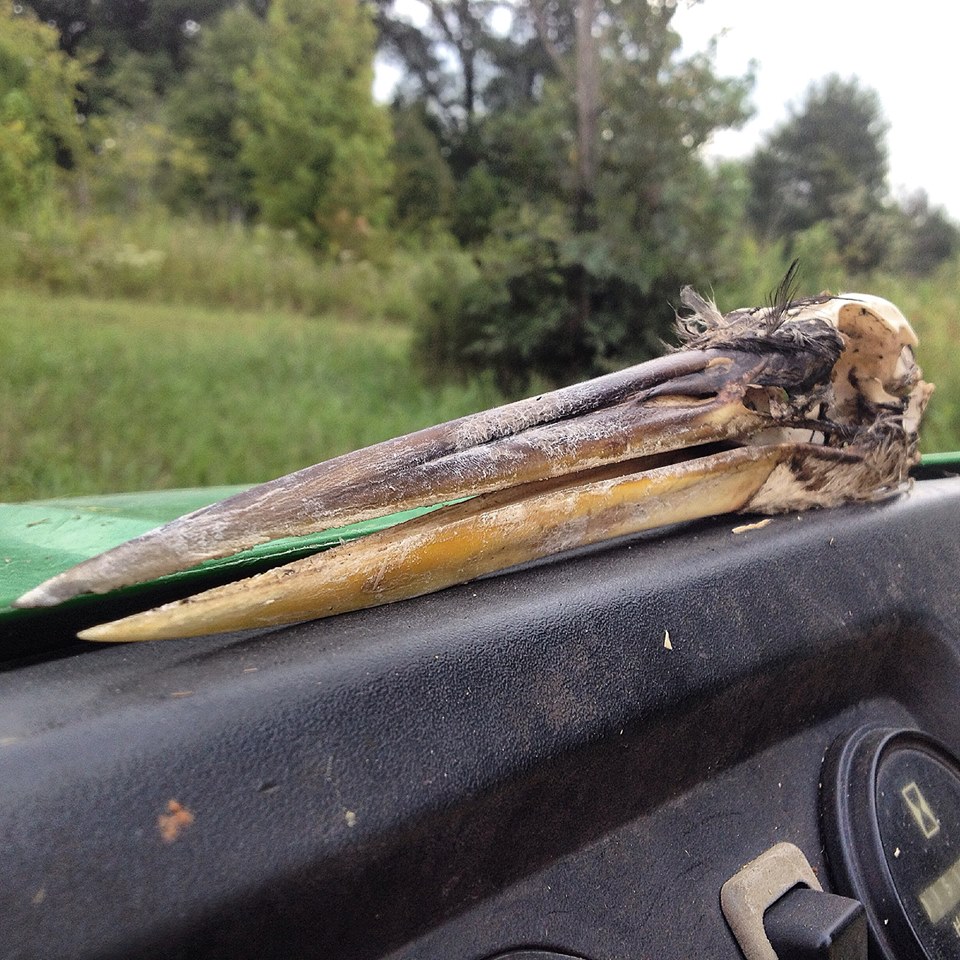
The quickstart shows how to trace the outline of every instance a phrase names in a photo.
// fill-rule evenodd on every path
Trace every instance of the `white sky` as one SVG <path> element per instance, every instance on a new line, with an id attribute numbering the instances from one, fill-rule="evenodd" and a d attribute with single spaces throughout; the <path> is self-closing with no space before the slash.
<path id="1" fill-rule="evenodd" d="M 672 23 L 691 50 L 704 49 L 710 37 L 718 34 L 717 67 L 721 74 L 743 74 L 752 58 L 757 64 L 754 93 L 755 117 L 743 130 L 719 135 L 712 150 L 722 156 L 747 155 L 765 134 L 787 116 L 787 104 L 800 104 L 810 83 L 832 73 L 856 77 L 878 93 L 889 128 L 890 182 L 895 195 L 904 190 L 926 189 L 933 204 L 944 206 L 954 218 L 960 219 L 960 151 L 960 104 L 960 5 L 948 0 L 919 0 L 911 4 L 880 0 L 712 0 L 691 6 L 682 0 Z"/>

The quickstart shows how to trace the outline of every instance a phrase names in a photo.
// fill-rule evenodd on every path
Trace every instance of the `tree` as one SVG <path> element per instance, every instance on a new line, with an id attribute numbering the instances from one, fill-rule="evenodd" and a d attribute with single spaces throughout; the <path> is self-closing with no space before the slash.
<path id="1" fill-rule="evenodd" d="M 396 95 L 400 103 L 419 103 L 434 120 L 439 143 L 457 181 L 463 179 L 475 165 L 487 159 L 479 127 L 500 113 L 537 102 L 541 79 L 554 69 L 532 25 L 528 3 L 508 0 L 407 0 L 401 5 L 395 0 L 376 0 L 379 53 L 405 70 Z M 408 19 L 412 11 L 417 24 Z"/>
<path id="2" fill-rule="evenodd" d="M 455 361 L 493 367 L 506 387 L 515 388 L 533 370 L 555 381 L 592 373 L 657 352 L 674 318 L 669 304 L 684 282 L 708 283 L 717 273 L 719 241 L 726 228 L 723 192 L 697 152 L 715 129 L 743 121 L 749 78 L 723 79 L 715 74 L 711 51 L 681 59 L 670 4 L 626 4 L 596 0 L 569 5 L 557 0 L 534 8 L 536 29 L 555 66 L 540 86 L 537 100 L 486 120 L 479 129 L 486 166 L 501 184 L 502 210 L 491 219 L 492 231 L 477 250 L 482 279 L 464 292 L 460 335 L 453 348 Z"/>
<path id="3" fill-rule="evenodd" d="M 81 159 L 86 149 L 77 113 L 84 73 L 81 65 L 60 51 L 56 32 L 40 22 L 31 10 L 4 4 L 0 14 L 0 214 L 11 216 L 21 213 L 45 191 L 50 188 L 58 167 L 71 168 Z"/>
<path id="4" fill-rule="evenodd" d="M 889 238 L 884 223 L 887 182 L 886 126 L 876 93 L 861 87 L 856 79 L 843 80 L 834 74 L 809 89 L 801 109 L 793 111 L 787 121 L 777 129 L 756 152 L 749 167 L 751 193 L 748 210 L 753 225 L 764 239 L 789 238 L 819 222 L 830 223 L 847 264 L 850 269 L 867 269 L 878 264 L 884 256 Z"/>
<path id="5" fill-rule="evenodd" d="M 391 153 L 394 175 L 392 190 L 394 202 L 394 221 L 402 230 L 411 231 L 443 224 L 449 220 L 454 186 L 453 177 L 441 153 L 430 119 L 420 104 L 407 107 L 399 106 L 393 110 L 394 145 Z"/>
<path id="6" fill-rule="evenodd" d="M 411 8 L 409 1 L 401 12 L 397 12 L 395 0 L 377 0 L 377 21 L 380 49 L 406 69 L 406 78 L 401 92 L 404 98 L 423 101 L 446 129 L 463 132 L 471 126 L 483 104 L 485 83 L 497 72 L 491 69 L 493 51 L 496 45 L 490 21 L 496 11 L 507 7 L 506 0 L 414 0 L 417 16 L 423 25 L 415 26 L 404 17 Z"/>
<path id="7" fill-rule="evenodd" d="M 221 215 L 237 219 L 249 215 L 255 208 L 251 173 L 240 160 L 241 146 L 238 119 L 245 107 L 237 76 L 251 71 L 266 34 L 266 24 L 248 7 L 241 4 L 227 10 L 200 34 L 198 43 L 191 56 L 191 66 L 169 96 L 173 129 L 191 140 L 206 161 L 205 172 L 186 185 L 195 198 Z"/>
<path id="8" fill-rule="evenodd" d="M 105 53 L 131 50 L 147 55 L 163 52 L 172 62 L 180 63 L 198 26 L 211 20 L 236 0 L 30 0 L 30 5 L 44 21 L 54 26 L 60 35 L 61 48 L 73 56 L 85 47 L 88 51 L 98 48 Z"/>
<path id="9" fill-rule="evenodd" d="M 388 155 L 392 141 L 388 113 L 372 100 L 374 28 L 368 9 L 356 0 L 274 0 L 269 12 L 263 46 L 242 83 L 245 98 L 240 160 L 252 173 L 254 194 L 264 218 L 273 225 L 295 229 L 310 243 L 320 248 L 339 249 L 359 243 L 370 228 L 384 223 L 390 210 L 387 191 L 392 175 Z"/>
<path id="10" fill-rule="evenodd" d="M 929 273 L 942 263 L 955 255 L 960 248 L 960 227 L 951 220 L 943 208 L 932 206 L 925 190 L 918 190 L 900 200 L 896 214 L 897 222 L 894 265 L 899 269 L 911 274 L 920 275 Z"/>
<path id="11" fill-rule="evenodd" d="M 54 26 L 59 33 L 61 49 L 75 57 L 91 60 L 94 68 L 87 84 L 88 109 L 96 113 L 106 108 L 103 99 L 116 91 L 110 82 L 114 71 L 129 53 L 137 54 L 149 69 L 151 82 L 156 93 L 163 94 L 167 88 L 186 67 L 190 49 L 206 24 L 213 22 L 222 11 L 234 4 L 238 0 L 28 0 L 42 21 Z"/>

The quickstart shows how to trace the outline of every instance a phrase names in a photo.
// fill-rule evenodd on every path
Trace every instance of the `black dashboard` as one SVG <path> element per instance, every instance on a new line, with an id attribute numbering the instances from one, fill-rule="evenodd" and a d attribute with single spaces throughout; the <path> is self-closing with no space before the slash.
<path id="1" fill-rule="evenodd" d="M 850 889 L 863 879 L 838 851 L 857 847 L 867 814 L 854 809 L 855 827 L 840 839 L 831 806 L 855 793 L 839 755 L 847 745 L 919 732 L 919 750 L 960 754 L 960 478 L 920 479 L 909 494 L 887 502 L 771 518 L 719 518 L 591 548 L 393 606 L 282 629 L 183 641 L 67 649 L 10 664 L 0 676 L 0 958 L 300 958 L 474 960 L 496 957 L 625 960 L 744 956 L 721 906 L 721 887 L 746 864 L 782 842 L 797 846 L 825 892 L 863 898 L 873 957 L 960 957 L 960 872 L 953 905 L 952 853 L 913 874 L 895 890 L 924 907 L 938 938 L 922 947 L 916 919 L 895 917 L 887 895 Z M 952 842 L 960 827 L 919 774 L 900 787 L 901 824 Z"/>

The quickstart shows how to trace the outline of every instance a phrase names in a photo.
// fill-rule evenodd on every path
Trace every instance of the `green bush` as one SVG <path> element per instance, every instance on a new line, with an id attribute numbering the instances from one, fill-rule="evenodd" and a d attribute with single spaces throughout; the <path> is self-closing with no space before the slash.
<path id="1" fill-rule="evenodd" d="M 23 228 L 10 231 L 5 244 L 0 245 L 0 286 L 33 288 L 52 292 L 242 309 L 284 309 L 315 316 L 332 310 L 350 317 L 415 322 L 424 313 L 418 286 L 424 273 L 435 273 L 435 249 L 449 249 L 449 240 L 426 237 L 409 248 L 382 246 L 375 260 L 321 257 L 301 245 L 292 231 L 172 217 L 162 207 L 145 210 L 123 219 L 107 214 L 80 216 L 52 198 L 34 208 Z"/>
<path id="2" fill-rule="evenodd" d="M 435 370 L 460 374 L 490 370 L 503 390 L 521 390 L 531 374 L 560 377 L 570 368 L 571 352 L 579 347 L 562 336 L 574 309 L 570 299 L 571 265 L 565 260 L 563 248 L 568 239 L 562 218 L 542 216 L 524 207 L 508 227 L 502 224 L 477 252 L 475 260 L 462 253 L 450 253 L 436 259 L 437 273 L 423 277 L 421 292 L 426 307 L 417 342 L 424 356 Z"/>
<path id="3" fill-rule="evenodd" d="M 420 339 L 440 370 L 453 371 L 490 371 L 501 389 L 515 393 L 536 378 L 557 384 L 597 374 L 658 354 L 671 332 L 680 289 L 686 282 L 702 283 L 703 278 L 692 273 L 695 256 L 672 264 L 666 255 L 655 260 L 603 230 L 577 232 L 563 209 L 524 205 L 495 217 L 491 233 L 475 251 L 476 273 L 455 277 L 445 295 L 444 311 L 429 310 Z"/>
<path id="4" fill-rule="evenodd" d="M 443 231 L 425 231 L 404 243 L 382 243 L 375 259 L 359 259 L 344 254 L 334 259 L 304 248 L 291 231 L 174 217 L 158 206 L 123 219 L 108 214 L 80 216 L 50 197 L 47 202 L 34 208 L 28 225 L 9 233 L 6 244 L 0 244 L 0 287 L 30 288 L 55 293 L 249 310 L 286 310 L 313 316 L 331 312 L 356 320 L 385 320 L 422 328 L 430 315 L 452 316 L 461 286 L 478 275 L 473 261 Z"/>
<path id="5" fill-rule="evenodd" d="M 454 186 L 453 176 L 441 152 L 436 136 L 429 126 L 430 120 L 423 109 L 415 107 L 398 107 L 392 113 L 394 141 L 391 153 L 394 176 L 392 190 L 394 201 L 393 222 L 397 228 L 413 233 L 432 228 L 449 220 Z"/>

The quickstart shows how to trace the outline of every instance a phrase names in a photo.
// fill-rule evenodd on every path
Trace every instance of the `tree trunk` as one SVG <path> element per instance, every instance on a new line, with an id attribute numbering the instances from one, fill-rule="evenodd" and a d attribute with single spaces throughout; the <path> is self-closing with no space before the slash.
<path id="1" fill-rule="evenodd" d="M 577 117 L 577 229 L 590 229 L 586 221 L 590 219 L 596 173 L 596 128 L 598 112 L 599 86 L 597 67 L 596 44 L 592 33 L 596 14 L 596 0 L 578 0 L 576 23 L 576 66 L 575 89 Z"/>
<path id="2" fill-rule="evenodd" d="M 596 46 L 593 30 L 596 17 L 596 0 L 578 0 L 576 15 L 576 54 L 575 91 L 577 122 L 576 188 L 574 224 L 578 233 L 594 229 L 596 224 L 594 207 L 596 172 L 597 125 L 599 102 L 599 83 Z M 571 317 L 568 333 L 577 338 L 590 319 L 590 278 L 585 268 L 581 266 L 577 280 L 577 310 Z"/>

